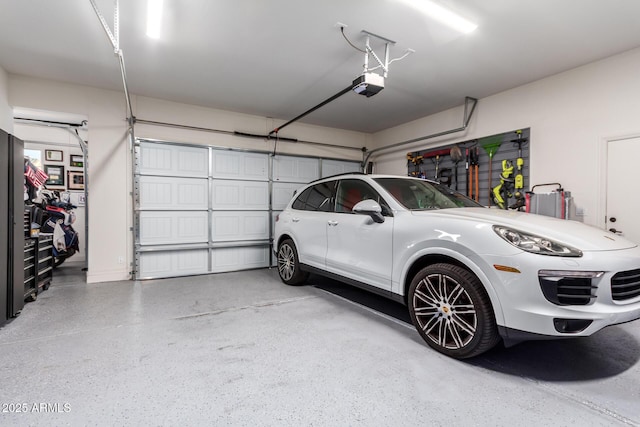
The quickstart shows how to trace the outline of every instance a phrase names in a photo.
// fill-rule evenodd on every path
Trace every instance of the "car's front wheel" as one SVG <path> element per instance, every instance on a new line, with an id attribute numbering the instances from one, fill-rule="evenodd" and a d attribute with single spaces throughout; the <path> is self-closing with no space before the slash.
<path id="1" fill-rule="evenodd" d="M 495 319 L 489 298 L 477 277 L 462 267 L 444 263 L 439 263 L 425 267 L 416 274 L 410 285 L 408 297 L 408 305 L 413 323 L 424 340 L 433 348 L 449 356 L 460 359 L 476 356 L 494 347 L 499 340 Z"/>
<path id="2" fill-rule="evenodd" d="M 292 285 L 299 285 L 305 282 L 308 277 L 308 272 L 301 271 L 296 247 L 291 239 L 286 239 L 280 243 L 277 254 L 278 272 L 281 279 L 285 284 Z"/>

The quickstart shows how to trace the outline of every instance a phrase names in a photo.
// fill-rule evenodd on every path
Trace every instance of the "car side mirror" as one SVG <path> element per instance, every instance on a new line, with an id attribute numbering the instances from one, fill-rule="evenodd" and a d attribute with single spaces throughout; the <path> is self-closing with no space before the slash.
<path id="1" fill-rule="evenodd" d="M 357 214 L 369 215 L 375 223 L 383 223 L 385 220 L 382 214 L 382 209 L 380 205 L 376 201 L 371 199 L 359 201 L 353 208 L 352 211 Z"/>

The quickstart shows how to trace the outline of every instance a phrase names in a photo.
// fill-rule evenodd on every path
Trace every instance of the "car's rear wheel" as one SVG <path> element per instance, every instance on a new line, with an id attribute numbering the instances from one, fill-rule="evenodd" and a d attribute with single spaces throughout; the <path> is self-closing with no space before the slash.
<path id="1" fill-rule="evenodd" d="M 279 244 L 277 258 L 278 268 L 278 272 L 281 279 L 285 284 L 292 285 L 299 285 L 305 282 L 308 277 L 308 272 L 301 271 L 296 247 L 291 239 L 286 239 Z"/>
<path id="2" fill-rule="evenodd" d="M 466 269 L 452 264 L 438 263 L 424 268 L 417 273 L 410 284 L 408 302 L 411 317 L 414 325 L 427 344 L 442 353 L 455 358 L 462 359 L 476 356 L 494 347 L 500 340 L 490 300 L 478 278 Z"/>

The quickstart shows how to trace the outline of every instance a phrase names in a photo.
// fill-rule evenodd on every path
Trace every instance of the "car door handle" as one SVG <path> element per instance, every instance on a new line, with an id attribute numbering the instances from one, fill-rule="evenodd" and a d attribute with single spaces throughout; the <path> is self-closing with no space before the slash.
<path id="1" fill-rule="evenodd" d="M 614 228 L 610 228 L 609 231 L 616 234 L 622 234 L 622 231 L 618 230 L 617 230 Z"/>
<path id="2" fill-rule="evenodd" d="M 330 226 L 336 226 L 338 225 L 338 221 L 330 220 L 328 222 L 329 227 Z"/>
<path id="3" fill-rule="evenodd" d="M 295 217 L 293 219 L 292 217 L 292 222 L 295 222 L 296 223 L 300 221 L 300 219 Z"/>

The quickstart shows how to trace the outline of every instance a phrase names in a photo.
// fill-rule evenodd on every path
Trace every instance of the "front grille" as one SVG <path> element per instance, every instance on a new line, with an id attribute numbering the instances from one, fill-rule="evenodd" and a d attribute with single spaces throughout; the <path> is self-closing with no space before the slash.
<path id="1" fill-rule="evenodd" d="M 611 287 L 612 299 L 616 301 L 621 301 L 631 299 L 640 296 L 640 269 L 630 271 L 620 272 L 614 275 L 611 281 Z"/>
<path id="2" fill-rule="evenodd" d="M 590 303 L 591 299 L 596 297 L 591 292 L 597 287 L 593 286 L 590 278 L 564 277 L 563 278 L 539 277 L 540 283 L 543 293 L 548 300 L 553 303 L 559 305 L 586 305 Z"/>

